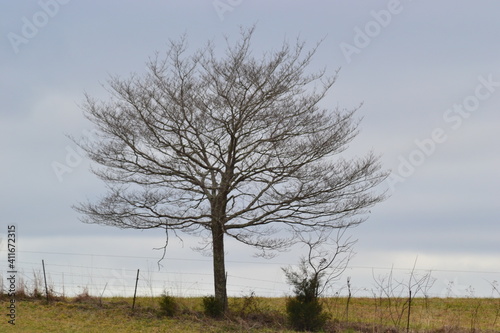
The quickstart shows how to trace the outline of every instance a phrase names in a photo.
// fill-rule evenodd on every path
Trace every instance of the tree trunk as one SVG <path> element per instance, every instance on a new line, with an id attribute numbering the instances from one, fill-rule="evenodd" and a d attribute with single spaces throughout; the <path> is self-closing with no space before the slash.
<path id="1" fill-rule="evenodd" d="M 212 224 L 213 254 L 214 282 L 215 296 L 216 300 L 218 300 L 222 306 L 223 312 L 226 312 L 228 308 L 226 281 L 225 261 L 224 244 L 224 235 L 223 226 L 219 223 L 214 220 Z"/>

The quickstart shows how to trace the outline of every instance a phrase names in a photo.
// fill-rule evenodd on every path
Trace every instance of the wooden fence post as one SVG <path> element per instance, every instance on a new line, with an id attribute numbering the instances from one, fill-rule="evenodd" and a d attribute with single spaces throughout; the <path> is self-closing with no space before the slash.
<path id="1" fill-rule="evenodd" d="M 137 273 L 135 286 L 134 295 L 132 309 L 133 310 L 134 310 L 136 299 L 136 295 L 138 283 L 139 277 L 139 270 L 138 268 Z"/>
<path id="2" fill-rule="evenodd" d="M 45 267 L 43 258 L 42 261 L 42 265 L 44 277 L 45 288 L 46 294 L 46 298 L 48 304 L 49 302 L 49 295 L 47 283 Z"/>

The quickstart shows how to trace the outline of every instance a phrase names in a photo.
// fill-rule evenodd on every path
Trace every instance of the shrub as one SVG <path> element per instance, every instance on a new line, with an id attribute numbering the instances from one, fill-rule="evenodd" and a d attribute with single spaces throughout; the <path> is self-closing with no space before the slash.
<path id="1" fill-rule="evenodd" d="M 159 303 L 160 307 L 160 314 L 163 315 L 171 317 L 176 315 L 179 311 L 179 307 L 174 297 L 170 296 L 167 294 L 163 294 L 160 299 Z"/>
<path id="2" fill-rule="evenodd" d="M 224 307 L 219 300 L 214 297 L 216 296 L 205 296 L 207 297 L 203 297 L 203 302 L 204 312 L 206 315 L 214 318 L 221 317 L 224 311 Z"/>
<path id="3" fill-rule="evenodd" d="M 256 296 L 254 291 L 252 291 L 249 296 L 245 296 L 241 299 L 241 303 L 239 303 L 237 309 L 236 307 L 236 312 L 242 317 L 247 317 L 249 316 L 258 314 L 262 312 L 260 308 L 259 302 Z"/>
<path id="4" fill-rule="evenodd" d="M 317 331 L 322 329 L 328 319 L 328 314 L 323 312 L 323 308 L 319 301 L 317 298 L 312 300 L 306 301 L 297 297 L 289 298 L 286 303 L 286 309 L 289 321 L 293 328 L 300 331 Z"/>
<path id="5" fill-rule="evenodd" d="M 301 273 L 298 273 L 290 271 L 287 272 L 287 278 L 290 284 L 294 286 L 295 297 L 287 299 L 286 310 L 289 321 L 293 328 L 300 331 L 317 331 L 322 329 L 329 317 L 328 314 L 323 312 L 323 308 L 318 297 L 319 292 L 320 280 L 318 274 L 310 274 L 303 265 Z"/>

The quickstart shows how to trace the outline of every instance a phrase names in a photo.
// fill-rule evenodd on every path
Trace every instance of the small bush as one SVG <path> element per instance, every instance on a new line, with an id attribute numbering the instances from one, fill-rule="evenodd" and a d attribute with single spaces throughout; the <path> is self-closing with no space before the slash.
<path id="1" fill-rule="evenodd" d="M 160 314 L 163 315 L 170 317 L 174 316 L 178 313 L 179 309 L 179 307 L 174 297 L 170 296 L 167 294 L 163 294 L 160 299 L 159 303 L 160 309 Z"/>
<path id="2" fill-rule="evenodd" d="M 81 293 L 77 295 L 73 298 L 73 302 L 76 303 L 93 304 L 97 304 L 98 302 L 96 298 L 90 295 L 88 288 L 89 287 L 84 287 Z"/>
<path id="3" fill-rule="evenodd" d="M 300 331 L 317 331 L 322 329 L 328 319 L 328 314 L 323 312 L 323 308 L 318 299 L 306 301 L 297 297 L 293 298 L 289 298 L 286 303 L 286 309 L 289 321 L 293 328 Z"/>
<path id="4" fill-rule="evenodd" d="M 241 317 L 247 317 L 262 312 L 259 305 L 259 302 L 253 291 L 248 296 L 244 296 L 241 298 L 235 300 L 233 311 Z"/>
<path id="5" fill-rule="evenodd" d="M 215 296 L 205 296 L 207 297 L 203 297 L 203 303 L 204 311 L 205 315 L 215 318 L 221 317 L 224 312 L 224 308 L 220 301 L 215 298 Z"/>
<path id="6" fill-rule="evenodd" d="M 323 308 L 318 297 L 319 292 L 320 280 L 318 274 L 309 274 L 304 266 L 302 272 L 299 274 L 289 271 L 288 270 L 287 276 L 289 283 L 294 286 L 295 297 L 287 299 L 286 310 L 289 321 L 293 328 L 300 331 L 318 331 L 322 329 L 329 317 L 327 313 L 323 312 Z"/>

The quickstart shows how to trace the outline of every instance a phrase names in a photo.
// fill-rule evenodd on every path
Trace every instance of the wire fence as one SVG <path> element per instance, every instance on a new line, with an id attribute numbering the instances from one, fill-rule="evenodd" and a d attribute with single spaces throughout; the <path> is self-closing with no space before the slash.
<path id="1" fill-rule="evenodd" d="M 138 296 L 159 296 L 164 293 L 181 297 L 196 297 L 209 295 L 213 293 L 212 263 L 210 258 L 200 259 L 192 259 L 169 257 L 158 263 L 158 258 L 99 254 L 19 251 L 21 258 L 28 258 L 18 261 L 18 287 L 29 292 L 36 290 L 45 292 L 44 280 L 46 279 L 49 290 L 55 295 L 71 297 L 86 293 L 93 296 L 114 297 L 132 297 L 136 291 Z M 345 296 L 349 292 L 358 297 L 378 297 L 392 287 L 392 293 L 404 293 L 405 283 L 412 274 L 415 278 L 428 277 L 426 289 L 420 289 L 420 297 L 500 297 L 498 283 L 500 272 L 494 271 L 471 271 L 428 269 L 418 269 L 391 267 L 379 267 L 349 266 L 341 279 L 332 284 L 325 296 Z M 283 297 L 292 293 L 292 289 L 287 283 L 281 268 L 291 264 L 280 262 L 267 263 L 247 261 L 228 261 L 227 287 L 229 296 L 242 296 L 252 294 L 265 297 Z M 5 292 L 5 280 L 9 269 L 2 267 L 2 280 L 1 289 Z M 351 277 L 352 289 L 348 291 L 345 278 Z M 388 286 L 389 281 L 394 285 Z"/>
<path id="2" fill-rule="evenodd" d="M 18 251 L 23 258 L 28 256 L 32 259 L 28 261 L 18 260 L 18 287 L 28 291 L 39 290 L 44 290 L 43 283 L 44 279 L 43 272 L 45 270 L 48 287 L 55 295 L 72 296 L 85 293 L 93 295 L 112 296 L 132 296 L 134 292 L 138 271 L 137 295 L 154 297 L 166 293 L 172 295 L 188 297 L 205 296 L 212 293 L 213 285 L 210 267 L 211 260 L 203 259 L 168 258 L 158 263 L 158 258 L 93 254 Z M 282 278 L 270 279 L 260 278 L 256 275 L 238 275 L 228 274 L 228 293 L 234 295 L 252 292 L 269 297 L 283 296 L 287 285 Z M 246 262 L 236 262 L 248 266 L 256 263 Z M 2 269 L 2 276 L 8 276 L 7 269 Z M 177 269 L 179 262 L 183 264 L 183 269 Z M 3 278 L 1 288 L 5 291 L 4 284 Z M 60 259 L 65 256 L 70 259 Z M 43 270 L 42 259 L 45 265 Z"/>

